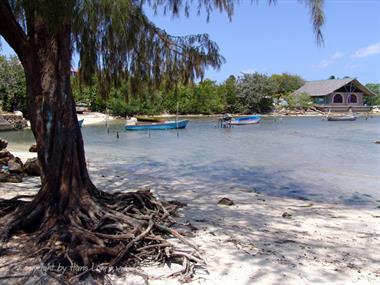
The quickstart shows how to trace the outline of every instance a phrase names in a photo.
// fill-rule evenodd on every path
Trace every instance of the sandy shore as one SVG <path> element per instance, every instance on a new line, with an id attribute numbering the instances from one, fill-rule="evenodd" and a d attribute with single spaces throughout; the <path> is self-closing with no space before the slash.
<path id="1" fill-rule="evenodd" d="M 174 199 L 188 204 L 182 209 L 178 224 L 192 229 L 192 236 L 187 238 L 200 247 L 207 262 L 207 270 L 199 269 L 191 284 L 243 285 L 256 284 L 380 284 L 380 210 L 378 206 L 352 206 L 341 204 L 318 203 L 294 199 L 269 196 L 244 189 L 203 188 L 192 181 L 185 181 L 180 178 L 169 185 L 151 183 L 150 179 L 136 181 L 136 177 L 131 177 L 111 162 L 100 163 L 90 160 L 88 164 L 92 179 L 99 188 L 111 191 L 149 188 L 162 199 Z M 148 281 L 125 268 L 121 277 L 111 276 L 112 284 L 151 284 L 155 285 L 172 284 L 182 284 L 176 279 L 167 279 L 159 277 L 179 268 L 174 265 L 170 270 L 167 266 L 154 265 L 140 269 L 151 277 Z M 38 187 L 40 178 L 29 178 L 20 184 L 0 184 L 0 198 L 10 198 L 17 194 L 33 193 Z M 223 197 L 227 197 L 235 201 L 233 206 L 221 206 L 216 203 Z M 7 260 L 0 259 L 0 277 L 4 271 L 1 267 Z"/>

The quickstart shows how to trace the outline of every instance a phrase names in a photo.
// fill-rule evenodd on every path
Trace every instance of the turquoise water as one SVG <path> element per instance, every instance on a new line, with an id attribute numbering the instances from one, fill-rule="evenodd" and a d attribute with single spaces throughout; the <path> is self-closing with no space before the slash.
<path id="1" fill-rule="evenodd" d="M 380 145 L 374 144 L 374 140 L 380 140 L 380 116 L 366 120 L 361 118 L 354 122 L 331 122 L 323 121 L 319 118 L 285 118 L 279 122 L 275 122 L 271 119 L 263 119 L 259 125 L 237 126 L 227 129 L 216 128 L 216 119 L 192 119 L 186 129 L 177 131 L 125 132 L 123 128 L 124 121 L 112 122 L 109 135 L 103 125 L 85 126 L 82 130 L 84 138 L 87 158 L 90 162 L 104 163 L 104 174 L 113 163 L 121 175 L 128 174 L 132 186 L 151 185 L 166 185 L 174 189 L 193 188 L 197 191 L 213 187 L 224 187 L 228 189 L 240 189 L 244 191 L 254 191 L 276 196 L 293 197 L 306 200 L 344 203 L 349 204 L 380 204 L 375 200 L 380 200 Z M 8 140 L 13 149 L 26 150 L 34 140 L 30 131 L 0 133 Z M 118 131 L 120 138 L 115 138 Z"/>

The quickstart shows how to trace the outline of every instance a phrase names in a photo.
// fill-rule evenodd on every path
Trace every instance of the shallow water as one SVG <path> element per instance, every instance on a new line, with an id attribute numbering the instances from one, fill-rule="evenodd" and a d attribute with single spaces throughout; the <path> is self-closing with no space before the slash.
<path id="1" fill-rule="evenodd" d="M 82 129 L 88 161 L 104 163 L 105 176 L 111 162 L 120 175 L 128 175 L 133 185 L 137 187 L 144 185 L 163 185 L 178 190 L 189 188 L 205 192 L 208 188 L 223 187 L 227 189 L 260 192 L 270 195 L 292 197 L 307 200 L 333 202 L 349 204 L 380 204 L 380 145 L 372 143 L 380 138 L 380 116 L 366 120 L 361 118 L 354 122 L 331 122 L 323 121 L 319 118 L 285 118 L 276 123 L 271 119 L 263 119 L 259 125 L 237 126 L 227 129 L 216 128 L 216 119 L 192 119 L 186 129 L 177 131 L 127 132 L 123 130 L 124 121 L 116 121 L 112 123 L 109 135 L 103 125 L 86 126 Z M 2 137 L 7 139 L 13 149 L 26 150 L 33 142 L 31 131 L 1 132 Z M 120 138 L 116 139 L 117 130 Z"/>

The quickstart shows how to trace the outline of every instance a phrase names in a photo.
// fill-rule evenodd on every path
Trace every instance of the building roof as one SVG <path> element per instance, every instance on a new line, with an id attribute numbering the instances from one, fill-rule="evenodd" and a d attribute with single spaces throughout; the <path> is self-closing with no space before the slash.
<path id="1" fill-rule="evenodd" d="M 377 95 L 363 85 L 357 80 L 352 78 L 347 78 L 345 79 L 331 79 L 327 80 L 311 81 L 307 82 L 300 88 L 294 92 L 294 95 L 298 95 L 302 93 L 306 93 L 311 96 L 326 96 L 339 89 L 352 82 L 352 83 L 366 95 Z"/>

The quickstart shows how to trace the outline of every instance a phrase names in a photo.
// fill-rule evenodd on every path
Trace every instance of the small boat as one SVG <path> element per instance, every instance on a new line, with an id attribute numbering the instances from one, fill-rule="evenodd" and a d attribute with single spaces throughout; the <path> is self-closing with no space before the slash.
<path id="1" fill-rule="evenodd" d="M 189 120 L 180 120 L 176 121 L 168 121 L 155 123 L 128 125 L 127 123 L 125 126 L 125 130 L 130 131 L 136 131 L 157 130 L 178 129 L 182 129 L 186 128 L 187 124 L 188 124 Z"/>
<path id="2" fill-rule="evenodd" d="M 259 115 L 256 115 L 252 116 L 247 116 L 235 118 L 233 118 L 229 121 L 224 122 L 225 124 L 230 125 L 242 125 L 257 124 L 260 122 L 261 118 L 261 116 Z"/>
<path id="3" fill-rule="evenodd" d="M 327 120 L 330 121 L 354 121 L 358 118 L 356 116 L 352 115 L 343 115 L 339 116 L 327 116 Z"/>
<path id="4" fill-rule="evenodd" d="M 82 120 L 78 120 L 79 126 L 82 127 L 84 120 L 85 119 L 80 119 Z"/>

